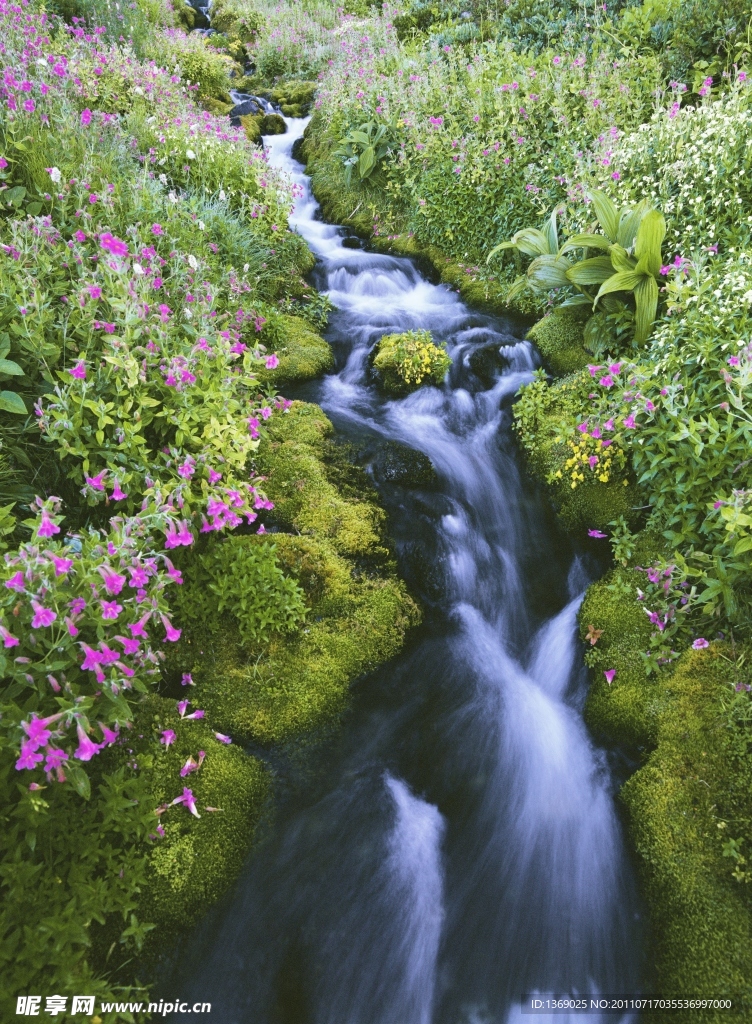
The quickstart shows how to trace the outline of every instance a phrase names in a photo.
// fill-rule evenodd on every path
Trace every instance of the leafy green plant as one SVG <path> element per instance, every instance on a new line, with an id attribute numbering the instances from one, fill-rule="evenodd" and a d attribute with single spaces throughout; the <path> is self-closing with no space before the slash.
<path id="1" fill-rule="evenodd" d="M 512 239 L 493 248 L 487 258 L 487 263 L 500 251 L 512 248 L 523 254 L 534 257 L 525 275 L 518 277 L 507 295 L 507 302 L 527 288 L 540 292 L 573 287 L 577 294 L 568 300 L 569 304 L 592 303 L 594 310 L 601 300 L 616 293 L 632 295 L 635 303 L 635 341 L 640 345 L 647 340 L 657 313 L 659 277 L 662 265 L 661 248 L 666 231 L 665 218 L 644 200 L 635 207 L 624 206 L 620 211 L 605 193 L 593 189 L 590 196 L 603 235 L 591 232 L 572 234 L 563 245 L 559 244 L 556 209 L 551 213 L 542 230 L 527 228 L 515 234 Z M 567 254 L 580 249 L 584 255 L 574 262 Z M 588 256 L 589 249 L 605 251 L 608 255 Z"/>
<path id="2" fill-rule="evenodd" d="M 189 619 L 206 622 L 215 621 L 217 613 L 229 612 L 237 621 L 242 639 L 248 644 L 267 639 L 272 632 L 286 633 L 303 621 L 306 613 L 303 592 L 296 582 L 285 575 L 277 559 L 275 546 L 270 543 L 259 543 L 248 537 L 232 537 L 223 542 L 211 544 L 205 552 L 197 555 L 194 563 L 186 572 L 188 584 L 178 600 L 180 611 Z"/>
<path id="3" fill-rule="evenodd" d="M 395 143 L 392 126 L 372 121 L 362 123 L 357 129 L 350 130 L 341 141 L 339 148 L 332 154 L 341 159 L 345 170 L 346 183 L 350 184 L 353 170 L 357 170 L 359 181 L 366 181 L 378 170 L 382 160 L 391 153 Z"/>

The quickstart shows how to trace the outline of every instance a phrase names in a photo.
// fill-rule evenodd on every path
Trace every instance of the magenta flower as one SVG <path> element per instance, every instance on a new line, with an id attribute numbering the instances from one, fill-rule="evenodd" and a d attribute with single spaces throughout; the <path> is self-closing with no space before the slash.
<path id="1" fill-rule="evenodd" d="M 104 478 L 109 470 L 105 469 L 94 477 L 85 476 L 85 484 L 95 490 L 104 491 Z"/>
<path id="2" fill-rule="evenodd" d="M 191 686 L 195 685 L 195 684 L 190 673 L 183 673 L 181 680 L 181 685 L 186 686 L 190 685 Z"/>
<path id="3" fill-rule="evenodd" d="M 706 639 L 701 637 L 694 640 L 692 644 L 692 648 L 696 650 L 707 648 L 709 645 L 709 641 Z"/>
<path id="4" fill-rule="evenodd" d="M 108 726 L 100 722 L 98 724 L 102 732 L 103 738 L 103 742 L 102 746 L 110 745 L 118 739 L 119 735 L 117 728 L 113 731 Z"/>
<path id="5" fill-rule="evenodd" d="M 200 815 L 197 810 L 196 806 L 196 802 L 191 790 L 188 788 L 184 788 L 183 793 L 172 801 L 172 804 L 184 804 L 195 817 L 200 818 Z"/>
<path id="6" fill-rule="evenodd" d="M 25 588 L 24 585 L 24 580 L 23 573 L 19 570 L 4 583 L 6 588 L 15 590 L 18 592 L 23 592 Z"/>
<path id="7" fill-rule="evenodd" d="M 185 720 L 196 720 L 201 719 L 205 717 L 205 710 L 199 709 L 189 715 L 185 716 Z"/>
<path id="8" fill-rule="evenodd" d="M 97 744 L 90 740 L 79 723 L 77 726 L 77 732 L 79 740 L 79 744 L 74 754 L 77 759 L 83 761 L 88 761 L 102 749 L 102 746 Z"/>
<path id="9" fill-rule="evenodd" d="M 153 223 L 151 229 L 152 233 L 157 236 L 165 234 L 162 227 L 159 223 Z"/>
<path id="10" fill-rule="evenodd" d="M 600 365 L 596 365 L 588 364 L 587 368 L 590 374 L 590 376 L 594 378 L 596 375 L 602 368 Z"/>
<path id="11" fill-rule="evenodd" d="M 105 232 L 100 235 L 100 244 L 102 248 L 117 256 L 128 256 L 128 247 L 126 243 L 109 233 L 110 232 Z"/>
<path id="12" fill-rule="evenodd" d="M 604 670 L 604 675 L 608 684 L 611 685 L 616 674 L 616 669 L 610 669 L 608 670 Z"/>
<path id="13" fill-rule="evenodd" d="M 59 557 L 50 552 L 49 556 L 54 566 L 56 578 L 67 573 L 73 566 L 73 559 Z"/>
<path id="14" fill-rule="evenodd" d="M 266 360 L 265 365 L 267 369 L 272 370 L 278 366 L 279 362 L 278 356 L 275 354 L 271 354 L 273 355 L 268 356 Z"/>
<path id="15" fill-rule="evenodd" d="M 213 469 L 209 469 L 209 480 L 210 484 L 218 483 L 222 478 L 222 474 L 218 472 Z"/>
<path id="16" fill-rule="evenodd" d="M 29 743 L 36 747 L 43 745 L 49 740 L 51 734 L 48 727 L 52 722 L 57 720 L 62 717 L 62 713 L 57 713 L 59 714 L 42 719 L 33 715 L 29 721 L 22 722 L 22 726 L 27 735 Z"/>
<path id="17" fill-rule="evenodd" d="M 599 385 L 604 387 L 609 388 L 614 385 L 614 380 L 610 374 L 608 374 L 599 379 Z"/>
<path id="18" fill-rule="evenodd" d="M 578 424 L 576 429 L 580 432 L 583 433 L 587 433 L 588 429 L 588 425 L 586 421 L 582 423 Z"/>
<path id="19" fill-rule="evenodd" d="M 593 538 L 600 539 L 605 539 L 608 535 L 596 529 L 588 529 L 588 535 Z"/>
<path id="20" fill-rule="evenodd" d="M 32 600 L 31 604 L 35 613 L 31 623 L 31 628 L 45 628 L 51 625 L 57 619 L 57 613 L 53 610 L 45 607 L 35 600 Z"/>
<path id="21" fill-rule="evenodd" d="M 97 286 L 89 286 L 88 291 L 91 299 L 98 299 L 102 296 L 102 291 L 101 287 Z"/>
<path id="22" fill-rule="evenodd" d="M 85 108 L 81 113 L 80 118 L 80 122 L 83 126 L 87 126 L 91 123 L 92 117 L 92 113 L 89 108 Z"/>
<path id="23" fill-rule="evenodd" d="M 624 418 L 623 424 L 626 429 L 634 429 L 636 426 L 635 416 L 631 414 Z"/>
<path id="24" fill-rule="evenodd" d="M 603 429 L 610 432 L 614 430 L 614 423 L 613 419 L 609 419 L 603 424 Z"/>
<path id="25" fill-rule="evenodd" d="M 41 517 L 41 522 L 38 528 L 37 533 L 39 537 L 49 538 L 60 532 L 60 528 L 54 522 L 50 517 L 47 510 L 42 510 Z"/>
<path id="26" fill-rule="evenodd" d="M 35 768 L 38 763 L 45 759 L 43 754 L 36 752 L 36 748 L 26 743 L 22 747 L 20 756 L 14 765 L 17 770 L 31 770 Z"/>
<path id="27" fill-rule="evenodd" d="M 119 594 L 123 588 L 126 582 L 126 577 L 115 572 L 106 566 L 99 566 L 98 570 L 104 581 L 106 591 L 114 596 Z"/>
<path id="28" fill-rule="evenodd" d="M 102 618 L 106 620 L 116 620 L 121 612 L 123 611 L 123 606 L 114 601 L 101 601 L 100 604 Z"/>
<path id="29" fill-rule="evenodd" d="M 86 378 L 86 368 L 84 360 L 79 360 L 75 365 L 75 366 L 67 371 L 74 379 L 83 380 Z"/>
<path id="30" fill-rule="evenodd" d="M 168 747 L 175 741 L 176 737 L 176 733 L 171 729 L 164 729 L 161 734 L 162 737 L 160 741 L 162 743 L 167 747 Z"/>
<path id="31" fill-rule="evenodd" d="M 617 375 L 621 372 L 621 363 L 616 363 L 609 366 L 609 373 Z"/>
<path id="32" fill-rule="evenodd" d="M 128 495 L 122 491 L 118 480 L 116 478 L 114 485 L 111 495 L 112 500 L 118 501 L 126 499 Z"/>
<path id="33" fill-rule="evenodd" d="M 64 761 L 68 760 L 68 753 L 58 748 L 48 748 L 44 766 L 44 770 L 49 773 L 60 768 Z"/>
<path id="34" fill-rule="evenodd" d="M 591 455 L 588 459 L 589 467 L 593 470 L 597 466 L 599 462 L 599 458 L 595 455 Z"/>
<path id="35" fill-rule="evenodd" d="M 149 638 L 144 628 L 152 613 L 146 613 L 138 622 L 128 625 L 128 629 L 131 633 L 132 637 L 138 637 Z"/>
<path id="36" fill-rule="evenodd" d="M 184 699 L 177 703 L 177 709 L 179 713 L 181 718 L 183 718 L 188 707 L 190 703 L 189 699 Z"/>
<path id="37" fill-rule="evenodd" d="M 6 648 L 10 648 L 18 645 L 20 641 L 7 630 L 4 626 L 0 626 L 0 635 L 3 639 L 3 646 Z"/>
<path id="38" fill-rule="evenodd" d="M 74 233 L 74 237 L 79 243 L 83 243 L 86 239 L 86 235 L 83 231 L 79 229 Z"/>
<path id="39" fill-rule="evenodd" d="M 224 744 L 232 744 L 232 739 L 228 736 L 219 732 L 215 732 L 215 736 L 218 741 Z"/>

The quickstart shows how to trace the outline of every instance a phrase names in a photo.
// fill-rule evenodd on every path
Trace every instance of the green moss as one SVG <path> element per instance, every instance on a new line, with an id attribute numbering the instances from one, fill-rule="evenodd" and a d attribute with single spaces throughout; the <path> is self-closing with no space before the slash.
<path id="1" fill-rule="evenodd" d="M 156 806 L 168 805 L 187 786 L 192 790 L 201 818 L 195 818 L 184 805 L 168 806 L 159 819 L 166 835 L 156 840 L 150 852 L 148 884 L 141 896 L 139 918 L 159 924 L 159 942 L 164 940 L 164 929 L 186 928 L 196 922 L 235 879 L 253 840 L 254 831 L 269 791 L 270 776 L 261 762 L 245 753 L 239 746 L 220 743 L 205 720 L 180 720 L 175 701 L 151 695 L 143 699 L 121 757 L 137 764 L 140 771 L 148 776 Z M 200 769 L 182 780 L 179 772 L 190 756 L 198 761 L 200 749 L 206 753 Z M 160 742 L 161 730 L 169 728 L 177 734 L 170 748 Z"/>
<path id="2" fill-rule="evenodd" d="M 262 370 L 260 376 L 271 384 L 276 387 L 312 379 L 333 367 L 333 356 L 331 348 L 321 336 L 311 329 L 310 325 L 302 318 L 290 315 L 282 315 L 277 319 L 273 344 L 279 359 L 279 366 L 274 370 Z"/>
<path id="3" fill-rule="evenodd" d="M 274 517 L 286 528 L 329 540 L 337 552 L 353 556 L 385 554 L 381 541 L 384 519 L 383 511 L 369 503 L 343 498 L 335 486 L 329 482 L 324 464 L 313 447 L 297 439 L 292 426 L 286 440 L 277 440 L 270 434 L 270 443 L 260 449 L 257 461 L 258 469 L 268 480 L 265 486 L 268 495 L 275 505 Z M 306 418 L 301 409 L 302 403 L 297 403 L 286 415 L 293 418 Z"/>
<path id="4" fill-rule="evenodd" d="M 258 144 L 261 140 L 261 116 L 248 114 L 246 115 L 241 115 L 239 119 L 248 140 L 253 143 Z"/>
<path id="5" fill-rule="evenodd" d="M 418 621 L 417 609 L 400 582 L 394 579 L 355 579 L 351 566 L 325 543 L 308 538 L 287 537 L 288 556 L 293 562 L 293 547 L 302 564 L 301 583 L 314 587 L 311 621 L 294 641 L 274 642 L 258 654 L 243 651 L 231 632 L 225 632 L 210 650 L 214 658 L 211 672 L 197 670 L 201 699 L 215 721 L 234 735 L 251 737 L 263 743 L 278 742 L 312 730 L 342 712 L 347 704 L 351 680 L 397 654 L 403 644 L 406 631 Z"/>
<path id="6" fill-rule="evenodd" d="M 563 376 L 583 369 L 589 361 L 589 357 L 583 346 L 583 336 L 584 326 L 590 314 L 589 307 L 558 307 L 533 326 L 527 336 L 538 348 L 547 366 L 555 376 Z"/>
<path id="7" fill-rule="evenodd" d="M 647 677 L 640 653 L 648 648 L 653 627 L 636 598 L 636 591 L 639 581 L 634 570 L 619 567 L 589 587 L 579 613 L 581 638 L 588 644 L 587 660 L 593 671 L 593 681 L 589 691 L 585 711 L 586 722 L 595 733 L 619 743 L 642 748 L 655 746 L 657 732 L 657 716 L 661 705 L 662 685 L 652 677 Z M 612 683 L 608 685 L 603 672 L 615 668 L 616 674 Z M 593 646 L 588 640 L 588 634 L 593 637 L 593 630 L 603 632 Z"/>
<path id="8" fill-rule="evenodd" d="M 262 135 L 271 135 L 284 134 L 287 130 L 287 126 L 282 116 L 276 113 L 265 114 L 261 117 L 260 124 L 260 130 Z"/>
<path id="9" fill-rule="evenodd" d="M 732 725 L 719 716 L 719 696 L 730 687 L 729 646 L 714 643 L 706 651 L 687 651 L 666 683 L 666 698 L 658 720 L 657 747 L 647 762 L 623 787 L 622 797 L 628 812 L 631 837 L 638 857 L 644 892 L 652 921 L 652 958 L 657 991 L 667 995 L 706 994 L 737 999 L 734 1012 L 694 1011 L 670 1016 L 682 1024 L 749 1020 L 752 1009 L 752 893 L 749 885 L 731 878 L 732 861 L 723 855 L 724 841 L 746 829 L 747 843 L 752 839 L 752 761 L 748 727 Z"/>
<path id="10" fill-rule="evenodd" d="M 582 534 L 584 530 L 591 528 L 603 529 L 621 516 L 630 521 L 634 519 L 633 509 L 639 500 L 639 492 L 632 484 L 624 488 L 622 479 L 610 483 L 581 484 L 574 490 L 565 486 L 555 488 L 557 512 L 563 525 L 569 532 Z"/>
<path id="11" fill-rule="evenodd" d="M 212 96 L 203 96 L 200 101 L 202 107 L 209 112 L 218 115 L 227 115 L 233 106 L 232 102 L 225 102 Z"/>
<path id="12" fill-rule="evenodd" d="M 286 115 L 296 117 L 303 116 L 308 110 L 312 102 L 318 86 L 316 82 L 290 80 L 281 84 L 271 91 L 271 99 L 278 104 Z M 288 108 L 292 108 L 296 111 L 301 111 L 293 113 Z"/>

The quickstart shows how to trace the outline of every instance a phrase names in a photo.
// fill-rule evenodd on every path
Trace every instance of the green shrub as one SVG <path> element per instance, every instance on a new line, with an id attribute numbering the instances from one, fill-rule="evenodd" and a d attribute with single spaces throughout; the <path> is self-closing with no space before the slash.
<path id="1" fill-rule="evenodd" d="M 209 42 L 209 38 L 195 33 L 187 34 L 180 30 L 176 29 L 160 33 L 155 33 L 149 44 L 148 55 L 161 65 L 179 74 L 185 82 L 199 85 L 199 96 L 217 96 L 230 88 L 229 73 L 234 63 L 226 56 L 217 51 Z"/>
<path id="2" fill-rule="evenodd" d="M 446 346 L 434 344 L 429 331 L 409 331 L 402 333 L 383 336 L 376 347 L 373 362 L 374 369 L 378 374 L 384 387 L 392 393 L 399 394 L 414 390 L 426 383 L 437 385 L 441 384 L 451 364 L 451 359 L 446 350 Z"/>
<path id="3" fill-rule="evenodd" d="M 583 307 L 557 307 L 544 318 L 536 323 L 526 336 L 535 344 L 552 373 L 557 376 L 566 376 L 584 368 L 588 361 L 588 355 L 583 346 L 584 326 L 589 312 Z"/>

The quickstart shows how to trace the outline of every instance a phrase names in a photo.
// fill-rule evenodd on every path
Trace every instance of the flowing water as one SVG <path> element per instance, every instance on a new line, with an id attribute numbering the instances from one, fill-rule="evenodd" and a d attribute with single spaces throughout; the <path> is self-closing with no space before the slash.
<path id="1" fill-rule="evenodd" d="M 271 163 L 288 171 L 303 189 L 290 222 L 318 256 L 318 284 L 336 306 L 327 335 L 337 356 L 337 372 L 309 386 L 304 396 L 321 404 L 341 434 L 358 444 L 379 483 L 403 571 L 424 600 L 428 621 L 402 655 L 356 687 L 354 707 L 324 784 L 284 809 L 264 846 L 251 857 L 230 899 L 213 913 L 181 956 L 180 978 L 169 985 L 211 1003 L 222 1024 L 500 1024 L 519 1019 L 521 993 L 613 993 L 635 991 L 639 983 L 639 915 L 614 803 L 608 760 L 587 735 L 581 717 L 586 681 L 576 629 L 576 614 L 594 567 L 558 532 L 542 497 L 520 472 L 510 432 L 512 397 L 537 366 L 537 354 L 509 322 L 472 312 L 448 287 L 429 283 L 409 260 L 343 246 L 344 230 L 320 221 L 304 170 L 290 155 L 307 122 L 290 118 L 287 134 L 266 139 Z M 444 387 L 425 387 L 403 399 L 386 401 L 369 378 L 368 351 L 385 332 L 426 328 L 446 344 L 454 362 Z M 379 453 L 394 441 L 427 455 L 437 472 L 433 485 L 412 488 L 379 475 Z M 478 351 L 497 353 L 497 369 L 477 375 Z"/>

